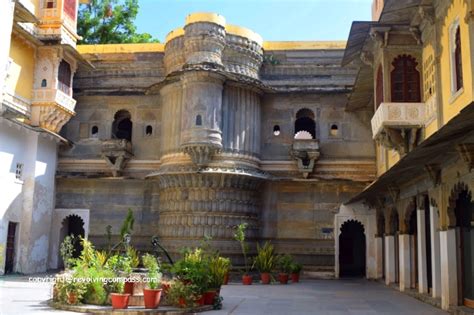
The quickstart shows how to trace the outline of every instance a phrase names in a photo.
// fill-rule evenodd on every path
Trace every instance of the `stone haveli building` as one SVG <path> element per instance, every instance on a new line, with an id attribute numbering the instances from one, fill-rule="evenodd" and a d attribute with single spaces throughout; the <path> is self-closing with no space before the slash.
<path id="1" fill-rule="evenodd" d="M 359 239 L 370 238 L 364 221 L 368 214 L 376 214 L 375 238 L 373 244 L 367 243 L 367 257 L 374 255 L 376 266 L 368 266 L 367 272 L 388 284 L 396 283 L 401 291 L 417 290 L 422 296 L 431 297 L 434 303 L 440 303 L 443 309 L 457 308 L 458 304 L 474 308 L 474 173 L 474 107 L 473 103 L 474 43 L 474 1 L 415 0 L 379 1 L 373 3 L 373 21 L 353 23 L 343 58 L 343 64 L 358 67 L 357 78 L 345 109 L 352 112 L 360 109 L 374 110 L 370 123 L 376 150 L 377 179 L 361 193 L 351 198 L 336 216 L 336 230 L 342 225 L 340 237 L 336 241 L 336 274 L 343 265 L 347 255 L 341 251 L 348 245 L 347 235 L 360 235 Z M 351 220 L 352 230 L 347 228 L 345 237 L 343 221 Z M 361 222 L 366 231 L 361 234 Z"/>
<path id="2" fill-rule="evenodd" d="M 55 200 L 55 181 L 58 147 L 62 143 L 68 142 L 58 134 L 62 127 L 75 113 L 76 100 L 72 96 L 72 80 L 78 65 L 87 63 L 76 50 L 76 40 L 80 37 L 76 34 L 77 0 L 3 0 L 0 4 L 0 256 L 0 274 L 11 271 L 26 273 L 46 271 L 50 249 L 57 252 L 58 247 L 49 246 L 52 239 L 60 237 L 50 233 L 54 230 L 59 233 L 52 223 Z"/>

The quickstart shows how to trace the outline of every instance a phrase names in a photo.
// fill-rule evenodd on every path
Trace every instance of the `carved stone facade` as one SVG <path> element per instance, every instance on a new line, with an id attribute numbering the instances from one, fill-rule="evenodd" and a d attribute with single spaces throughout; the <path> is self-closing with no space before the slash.
<path id="1" fill-rule="evenodd" d="M 170 32 L 164 45 L 150 44 L 135 46 L 122 45 L 114 52 L 98 52 L 96 47 L 78 47 L 83 56 L 95 66 L 94 70 L 79 69 L 76 78 L 77 115 L 63 128 L 63 135 L 75 143 L 61 151 L 58 176 L 57 207 L 90 208 L 91 227 L 89 237 L 99 245 L 104 243 L 104 227 L 110 224 L 115 235 L 126 210 L 130 208 L 135 212 L 136 224 L 132 243 L 140 248 L 150 249 L 150 235 L 158 235 L 165 247 L 175 256 L 182 247 L 197 245 L 206 236 L 211 236 L 213 245 L 238 264 L 241 260 L 239 244 L 233 240 L 234 227 L 243 222 L 249 223 L 248 236 L 253 251 L 256 242 L 268 239 L 274 243 L 279 252 L 294 253 L 303 263 L 331 267 L 333 263 L 334 243 L 332 231 L 334 214 L 345 199 L 358 192 L 374 177 L 374 155 L 369 127 L 361 118 L 366 114 L 343 111 L 348 87 L 354 81 L 354 71 L 339 67 L 343 45 L 336 43 L 310 43 L 297 47 L 262 41 L 259 35 L 247 29 L 227 24 L 223 16 L 200 13 L 187 16 L 185 27 Z M 120 134 L 133 144 L 133 154 L 127 164 L 111 177 L 111 171 L 102 157 L 101 145 Z M 313 139 L 295 140 L 295 133 L 305 131 Z"/>

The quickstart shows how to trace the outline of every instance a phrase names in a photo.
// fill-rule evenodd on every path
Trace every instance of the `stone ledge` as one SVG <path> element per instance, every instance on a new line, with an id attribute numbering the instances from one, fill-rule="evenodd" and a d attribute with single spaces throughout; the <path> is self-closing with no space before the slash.
<path id="1" fill-rule="evenodd" d="M 49 300 L 48 305 L 53 308 L 68 311 L 91 314 L 102 314 L 125 315 L 170 315 L 193 314 L 213 310 L 213 305 L 200 306 L 195 308 L 180 308 L 168 306 L 160 306 L 156 309 L 144 309 L 143 307 L 135 306 L 130 306 L 126 309 L 113 310 L 111 306 L 87 305 L 88 304 L 78 305 L 67 305 L 56 302 Z"/>

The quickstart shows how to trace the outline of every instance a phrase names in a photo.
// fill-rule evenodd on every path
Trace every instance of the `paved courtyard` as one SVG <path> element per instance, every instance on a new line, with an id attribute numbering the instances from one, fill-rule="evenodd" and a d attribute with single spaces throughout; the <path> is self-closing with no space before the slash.
<path id="1" fill-rule="evenodd" d="M 401 314 L 405 315 L 414 314 L 425 314 L 434 315 L 447 313 L 387 287 L 379 283 L 362 280 L 305 280 L 298 284 L 261 286 L 261 285 L 243 286 L 239 284 L 231 284 L 223 287 L 224 306 L 222 310 L 209 312 L 213 315 L 236 314 L 263 314 L 267 315 L 282 314 L 326 314 L 330 315 L 347 314 L 359 314 L 363 315 L 378 314 Z M 76 313 L 53 310 L 47 306 L 46 302 L 51 296 L 50 284 L 44 283 L 29 283 L 27 277 L 9 276 L 0 278 L 0 314 L 78 314 Z"/>

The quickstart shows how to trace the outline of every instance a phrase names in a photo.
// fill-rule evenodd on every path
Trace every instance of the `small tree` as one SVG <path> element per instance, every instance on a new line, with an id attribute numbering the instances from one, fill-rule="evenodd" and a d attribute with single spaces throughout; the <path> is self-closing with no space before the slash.
<path id="1" fill-rule="evenodd" d="M 65 269 L 70 269 L 74 264 L 73 256 L 74 258 L 75 249 L 74 244 L 75 246 L 76 239 L 74 235 L 69 235 L 64 238 L 64 239 L 60 246 L 60 254 L 63 260 L 64 265 Z"/>
<path id="2" fill-rule="evenodd" d="M 236 231 L 234 235 L 234 239 L 238 241 L 240 244 L 241 248 L 244 258 L 245 270 L 245 274 L 248 274 L 250 270 L 248 263 L 247 252 L 248 254 L 249 247 L 245 240 L 246 239 L 245 234 L 248 224 L 246 223 L 242 223 L 237 226 Z"/>
<path id="3" fill-rule="evenodd" d="M 95 44 L 118 43 L 135 43 L 158 42 L 158 40 L 153 38 L 149 33 L 137 33 L 136 27 L 134 22 L 138 13 L 139 7 L 138 0 L 90 0 L 88 4 L 81 4 L 79 9 L 78 18 L 78 34 L 84 38 L 78 42 L 81 44 Z"/>

